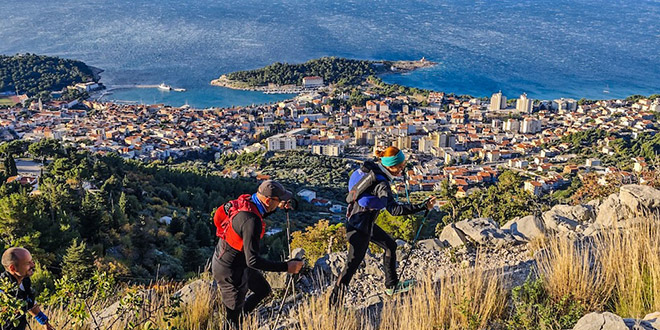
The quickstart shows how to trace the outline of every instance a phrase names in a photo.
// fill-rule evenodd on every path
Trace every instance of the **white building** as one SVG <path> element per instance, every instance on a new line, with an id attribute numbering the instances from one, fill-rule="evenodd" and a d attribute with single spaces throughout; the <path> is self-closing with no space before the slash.
<path id="1" fill-rule="evenodd" d="M 533 134 L 541 131 L 541 121 L 533 118 L 528 117 L 524 119 L 520 128 L 520 132 L 524 134 Z"/>
<path id="2" fill-rule="evenodd" d="M 448 134 L 438 132 L 434 132 L 430 134 L 430 136 L 434 143 L 434 146 L 438 148 L 444 148 L 448 147 L 451 148 L 455 148 L 456 142 L 456 136 L 452 135 L 453 134 L 447 133 Z"/>
<path id="3" fill-rule="evenodd" d="M 296 147 L 296 138 L 291 136 L 284 136 L 280 137 L 271 137 L 267 139 L 268 151 L 294 150 Z"/>
<path id="4" fill-rule="evenodd" d="M 324 84 L 323 78 L 322 78 L 318 76 L 309 76 L 303 78 L 303 87 L 308 88 L 322 87 Z"/>
<path id="5" fill-rule="evenodd" d="M 503 125 L 503 130 L 506 131 L 510 132 L 517 133 L 520 131 L 520 123 L 518 120 L 511 118 L 509 118 Z"/>
<path id="6" fill-rule="evenodd" d="M 526 113 L 531 113 L 533 108 L 532 107 L 532 100 L 527 98 L 527 97 L 526 93 L 523 93 L 517 101 L 516 104 L 516 110 L 519 111 Z"/>
<path id="7" fill-rule="evenodd" d="M 409 136 L 398 136 L 395 145 L 396 147 L 403 150 L 404 149 L 411 149 L 411 137 Z"/>
<path id="8" fill-rule="evenodd" d="M 308 202 L 311 202 L 312 200 L 317 198 L 316 192 L 311 190 L 305 189 L 304 189 L 299 192 L 296 194 L 304 200 Z"/>
<path id="9" fill-rule="evenodd" d="M 562 98 L 558 99 L 557 99 L 552 102 L 552 109 L 557 111 L 561 113 L 566 112 L 572 111 L 576 111 L 577 109 L 577 101 L 573 99 L 569 99 Z"/>
<path id="10" fill-rule="evenodd" d="M 312 153 L 320 155 L 324 155 L 327 156 L 336 157 L 340 156 L 343 152 L 343 146 L 338 144 L 331 144 L 327 145 L 313 145 L 312 148 Z"/>
<path id="11" fill-rule="evenodd" d="M 430 153 L 433 146 L 434 146 L 433 139 L 429 137 L 425 137 L 420 139 L 419 140 L 418 151 L 422 153 Z"/>
<path id="12" fill-rule="evenodd" d="M 502 125 L 502 121 L 498 119 L 493 119 L 491 123 L 491 128 L 495 130 L 499 130 Z"/>
<path id="13" fill-rule="evenodd" d="M 100 88 L 100 86 L 95 82 L 87 82 L 85 83 L 78 83 L 74 85 L 75 88 L 82 92 L 89 92 Z"/>
<path id="14" fill-rule="evenodd" d="M 524 184 L 524 190 L 534 195 L 535 196 L 539 196 L 542 194 L 542 190 L 543 184 L 537 181 L 526 181 Z"/>
<path id="15" fill-rule="evenodd" d="M 490 104 L 489 109 L 492 110 L 499 110 L 504 109 L 507 107 L 506 100 L 507 102 L 506 96 L 503 96 L 501 91 L 493 94 L 490 100 Z"/>

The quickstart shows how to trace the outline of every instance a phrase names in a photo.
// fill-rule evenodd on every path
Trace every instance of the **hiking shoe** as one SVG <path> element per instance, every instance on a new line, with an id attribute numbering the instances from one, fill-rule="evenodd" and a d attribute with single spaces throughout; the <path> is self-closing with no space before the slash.
<path id="1" fill-rule="evenodd" d="M 410 279 L 398 283 L 395 287 L 391 288 L 386 288 L 385 293 L 390 296 L 394 295 L 394 294 L 406 292 L 412 289 L 416 283 L 416 279 Z"/>

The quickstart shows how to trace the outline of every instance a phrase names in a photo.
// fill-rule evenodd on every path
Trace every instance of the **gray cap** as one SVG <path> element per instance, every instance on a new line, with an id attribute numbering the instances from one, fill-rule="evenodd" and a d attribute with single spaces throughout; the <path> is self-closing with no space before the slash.
<path id="1" fill-rule="evenodd" d="M 267 180 L 260 185 L 257 192 L 267 197 L 276 197 L 284 201 L 290 200 L 292 196 L 292 192 L 287 190 L 279 183 L 273 180 Z"/>

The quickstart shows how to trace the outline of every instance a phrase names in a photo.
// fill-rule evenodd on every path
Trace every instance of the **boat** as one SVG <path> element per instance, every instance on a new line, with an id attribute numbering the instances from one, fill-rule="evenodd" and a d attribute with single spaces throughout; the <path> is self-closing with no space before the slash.
<path id="1" fill-rule="evenodd" d="M 610 93 L 609 88 L 609 83 L 603 91 L 603 93 L 608 94 Z"/>
<path id="2" fill-rule="evenodd" d="M 172 90 L 172 87 L 169 85 L 164 84 L 166 83 L 160 83 L 162 84 L 158 85 L 158 89 L 169 91 Z"/>

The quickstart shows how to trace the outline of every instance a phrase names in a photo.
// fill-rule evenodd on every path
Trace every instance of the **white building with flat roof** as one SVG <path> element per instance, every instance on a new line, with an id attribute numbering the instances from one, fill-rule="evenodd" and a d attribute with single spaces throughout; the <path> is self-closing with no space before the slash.
<path id="1" fill-rule="evenodd" d="M 489 109 L 492 110 L 498 110 L 505 109 L 507 106 L 507 101 L 506 96 L 503 95 L 501 91 L 497 92 L 499 93 L 494 93 L 491 98 L 490 101 Z"/>
<path id="2" fill-rule="evenodd" d="M 508 119 L 508 120 L 504 122 L 503 126 L 503 130 L 509 132 L 518 133 L 520 130 L 520 123 L 518 120 L 511 118 Z"/>
<path id="3" fill-rule="evenodd" d="M 324 86 L 324 82 L 322 77 L 316 76 L 307 76 L 309 77 L 304 77 L 302 83 L 303 83 L 303 87 L 307 88 L 311 88 L 320 87 Z"/>
<path id="4" fill-rule="evenodd" d="M 522 124 L 520 128 L 520 133 L 527 134 L 533 134 L 541 131 L 541 121 L 533 118 L 526 117 L 522 122 Z"/>
<path id="5" fill-rule="evenodd" d="M 279 151 L 292 150 L 296 149 L 296 138 L 292 136 L 281 136 L 279 137 L 271 137 L 267 139 L 268 151 Z"/>
<path id="6" fill-rule="evenodd" d="M 561 98 L 559 99 L 553 100 L 552 104 L 552 108 L 557 111 L 561 113 L 567 112 L 570 111 L 576 111 L 577 109 L 577 101 L 574 99 L 569 99 Z"/>
<path id="7" fill-rule="evenodd" d="M 312 148 L 312 153 L 320 155 L 322 155 L 334 157 L 339 157 L 342 153 L 343 155 L 343 146 L 339 144 L 331 144 L 327 145 L 313 145 Z"/>
<path id="8" fill-rule="evenodd" d="M 522 112 L 527 113 L 531 113 L 533 108 L 532 107 L 532 100 L 527 98 L 527 97 L 526 93 L 523 93 L 517 101 L 516 104 L 516 110 Z"/>

